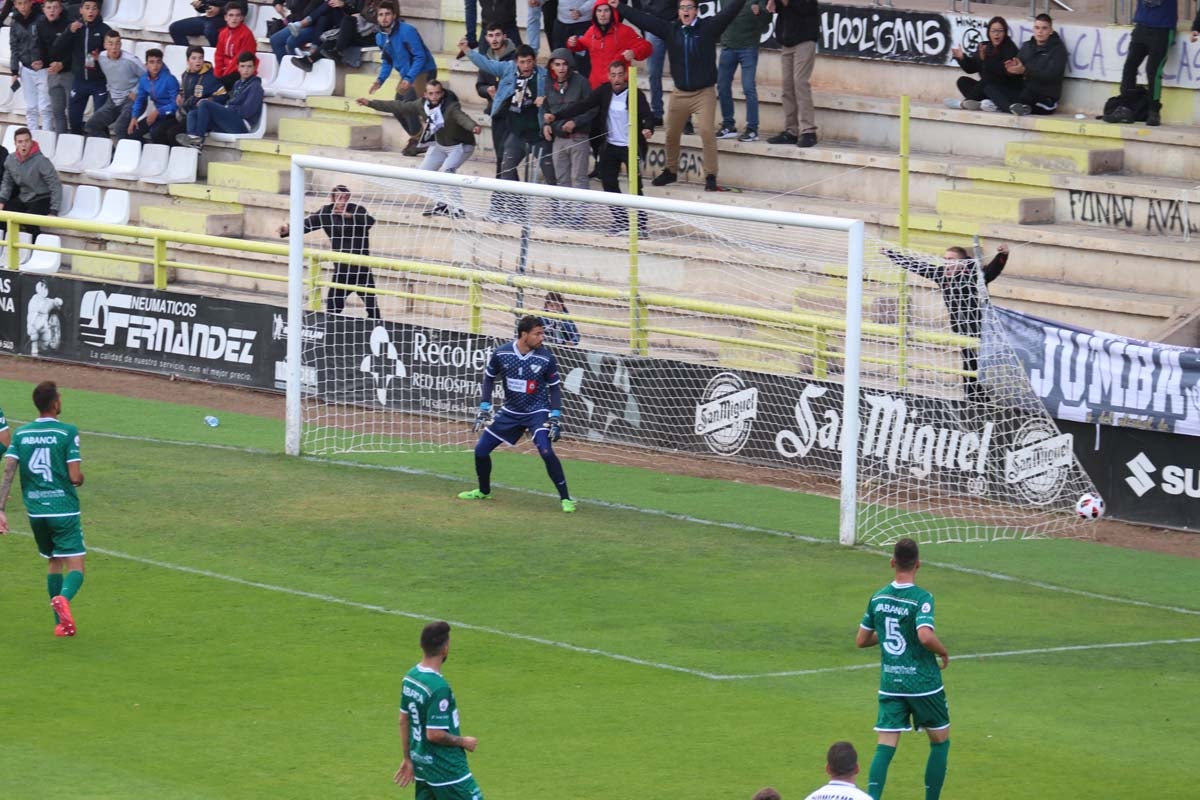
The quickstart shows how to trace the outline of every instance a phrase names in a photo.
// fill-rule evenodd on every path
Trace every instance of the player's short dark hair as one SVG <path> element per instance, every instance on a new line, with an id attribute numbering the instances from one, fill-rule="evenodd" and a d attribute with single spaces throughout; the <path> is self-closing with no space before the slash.
<path id="1" fill-rule="evenodd" d="M 19 136 L 28 136 L 32 137 L 31 130 L 27 127 L 22 127 L 17 129 L 14 133 L 14 139 Z"/>
<path id="2" fill-rule="evenodd" d="M 331 191 L 331 199 L 336 196 L 341 194 L 350 195 L 351 193 L 349 188 L 343 184 L 338 184 L 333 187 Z"/>
<path id="3" fill-rule="evenodd" d="M 237 61 L 239 65 L 248 62 L 256 63 L 258 61 L 255 53 L 251 51 L 245 51 L 238 55 Z"/>
<path id="4" fill-rule="evenodd" d="M 51 412 L 54 402 L 59 398 L 59 394 L 56 383 L 52 381 L 44 381 L 36 386 L 32 393 L 32 399 L 35 406 L 41 414 Z"/>
<path id="5" fill-rule="evenodd" d="M 420 639 L 420 643 L 423 653 L 427 656 L 437 656 L 449 641 L 451 628 L 447 621 L 436 621 L 428 624 L 423 628 Z"/>
<path id="6" fill-rule="evenodd" d="M 435 79 L 428 79 L 426 82 L 426 87 L 432 86 L 441 88 L 445 90 L 444 84 L 442 82 Z"/>
<path id="7" fill-rule="evenodd" d="M 101 5 L 101 0 L 82 0 L 80 7 L 91 3 L 95 5 L 99 8 Z"/>
<path id="8" fill-rule="evenodd" d="M 958 246 L 947 247 L 947 251 L 950 252 L 955 253 L 959 259 L 964 259 L 964 260 L 969 258 L 967 251 L 962 246 Z"/>
<path id="9" fill-rule="evenodd" d="M 157 58 L 160 60 L 164 59 L 163 50 L 156 48 L 151 48 L 145 52 L 144 58 L 147 60 L 151 58 Z"/>
<path id="10" fill-rule="evenodd" d="M 204 56 L 204 47 L 197 45 L 190 45 L 185 52 L 185 57 L 189 57 L 193 54 L 198 53 Z"/>
<path id="11" fill-rule="evenodd" d="M 516 49 L 514 58 L 530 57 L 536 59 L 536 51 L 529 45 L 523 44 Z"/>
<path id="12" fill-rule="evenodd" d="M 398 3 L 394 2 L 394 0 L 382 0 L 377 7 L 377 11 L 386 9 L 391 11 L 394 15 L 399 16 L 399 12 Z"/>
<path id="13" fill-rule="evenodd" d="M 851 775 L 855 772 L 858 764 L 858 759 L 856 751 L 852 744 L 847 741 L 839 741 L 832 744 L 827 753 L 827 759 L 828 771 L 831 777 Z"/>
<path id="14" fill-rule="evenodd" d="M 517 328 L 518 335 L 531 332 L 536 328 L 544 328 L 544 321 L 539 317 L 531 315 L 526 315 L 520 319 Z"/>
<path id="15" fill-rule="evenodd" d="M 222 10 L 222 15 L 226 14 L 230 11 L 235 9 L 239 11 L 245 16 L 247 12 L 247 9 L 243 3 L 236 0 L 231 0 L 225 4 Z"/>
<path id="16" fill-rule="evenodd" d="M 499 23 L 491 23 L 486 26 L 485 33 L 490 32 L 494 30 L 499 30 L 503 32 L 505 31 L 504 26 Z"/>
<path id="17" fill-rule="evenodd" d="M 904 570 L 911 570 L 916 566 L 919 559 L 919 552 L 917 543 L 910 538 L 902 538 L 894 545 L 893 556 L 897 567 Z"/>
<path id="18" fill-rule="evenodd" d="M 626 64 L 623 60 L 615 60 L 608 65 L 608 71 L 611 72 L 615 69 L 618 69 L 622 71 L 627 71 L 628 68 Z"/>
<path id="19" fill-rule="evenodd" d="M 765 787 L 757 792 L 753 797 L 752 800 L 781 800 L 781 796 L 779 792 L 772 787 Z"/>
<path id="20" fill-rule="evenodd" d="M 121 39 L 121 34 L 117 30 L 109 29 L 104 35 L 103 40 L 106 41 L 112 39 Z"/>
<path id="21" fill-rule="evenodd" d="M 1045 13 L 1041 13 L 1035 17 L 1035 21 L 1043 21 L 1052 25 L 1053 25 L 1053 19 L 1049 14 Z"/>

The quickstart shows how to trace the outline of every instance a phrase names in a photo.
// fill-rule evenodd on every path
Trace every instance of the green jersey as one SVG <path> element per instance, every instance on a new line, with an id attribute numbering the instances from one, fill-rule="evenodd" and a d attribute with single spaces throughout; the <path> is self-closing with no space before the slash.
<path id="1" fill-rule="evenodd" d="M 879 641 L 881 657 L 881 676 L 879 694 L 897 696 L 922 696 L 936 693 L 943 688 L 941 674 L 935 654 L 920 643 L 917 633 L 918 627 L 934 628 L 934 600 L 932 595 L 914 584 L 897 584 L 893 582 L 879 590 L 871 597 L 860 625 L 864 629 L 876 632 Z"/>
<path id="2" fill-rule="evenodd" d="M 5 457 L 19 462 L 23 498 L 28 516 L 33 518 L 79 516 L 80 509 L 76 488 L 69 478 L 68 463 L 81 461 L 79 435 L 76 427 L 53 418 L 43 417 L 21 427 L 14 433 Z"/>
<path id="3" fill-rule="evenodd" d="M 9 428 L 2 408 L 0 408 L 0 433 L 1 433 Z M 6 447 L 3 443 L 0 443 L 0 457 L 5 453 Z"/>
<path id="4" fill-rule="evenodd" d="M 427 732 L 432 729 L 445 730 L 455 736 L 460 735 L 459 716 L 454 696 L 448 683 L 441 674 L 418 664 L 411 669 L 403 679 L 400 711 L 408 717 L 410 756 L 413 764 L 415 778 L 432 786 L 443 786 L 459 783 L 471 778 L 465 751 L 460 747 L 449 747 L 428 742 Z"/>

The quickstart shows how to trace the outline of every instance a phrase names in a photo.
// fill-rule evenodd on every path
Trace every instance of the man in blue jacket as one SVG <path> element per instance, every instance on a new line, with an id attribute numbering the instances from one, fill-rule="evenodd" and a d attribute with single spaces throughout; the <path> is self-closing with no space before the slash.
<path id="1" fill-rule="evenodd" d="M 1161 123 L 1161 106 L 1162 76 L 1168 52 L 1174 41 L 1178 22 L 1177 0 L 1138 0 L 1133 20 L 1134 25 L 1122 74 L 1121 95 L 1131 94 L 1138 85 L 1138 69 L 1145 60 L 1150 99 L 1146 125 L 1158 127 Z"/>
<path id="2" fill-rule="evenodd" d="M 126 138 L 133 138 L 158 144 L 171 144 L 167 137 L 173 126 L 180 89 L 179 82 L 163 64 L 163 51 L 153 47 L 145 53 L 146 72 L 140 77 L 132 109 Z M 152 101 L 154 108 L 147 108 Z"/>
<path id="3" fill-rule="evenodd" d="M 400 101 L 414 100 L 424 96 L 426 82 L 437 77 L 437 70 L 433 55 L 426 46 L 415 28 L 399 19 L 397 5 L 394 0 L 382 0 L 376 10 L 376 22 L 380 29 L 376 37 L 376 44 L 381 48 L 383 61 L 376 80 L 368 90 L 372 95 L 384 85 L 394 68 L 399 73 L 400 81 L 396 89 L 395 100 Z M 402 153 L 407 156 L 416 156 L 418 152 L 418 136 L 421 126 L 419 116 L 415 113 L 397 111 L 395 116 L 410 138 Z"/>
<path id="4" fill-rule="evenodd" d="M 621 18 L 662 38 L 666 43 L 675 90 L 672 96 L 666 123 L 667 159 L 663 170 L 652 182 L 656 187 L 676 182 L 681 134 L 689 116 L 696 115 L 703 143 L 703 157 L 706 191 L 718 191 L 717 176 L 718 171 L 715 116 L 717 101 L 715 86 L 718 78 L 716 48 L 719 39 L 740 12 L 747 0 L 732 0 L 715 16 L 704 19 L 698 19 L 698 0 L 680 0 L 677 9 L 678 21 L 668 22 L 653 15 L 622 4 L 617 7 Z"/>
<path id="5" fill-rule="evenodd" d="M 187 116 L 187 132 L 178 135 L 176 140 L 180 145 L 201 149 L 208 132 L 243 134 L 255 129 L 264 111 L 263 105 L 264 95 L 261 79 L 256 75 L 257 61 L 254 53 L 247 51 L 239 55 L 237 65 L 239 77 L 231 93 L 222 92 L 211 98 L 201 100 Z"/>

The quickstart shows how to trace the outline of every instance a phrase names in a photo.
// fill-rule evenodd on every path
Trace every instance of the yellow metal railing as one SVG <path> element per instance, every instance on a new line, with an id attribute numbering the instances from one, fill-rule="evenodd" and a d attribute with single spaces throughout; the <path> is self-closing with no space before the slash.
<path id="1" fill-rule="evenodd" d="M 529 310 L 515 305 L 485 301 L 485 285 L 558 292 L 627 305 L 631 313 L 624 319 L 570 315 L 575 322 L 626 330 L 634 353 L 648 354 L 649 334 L 810 356 L 818 373 L 826 376 L 828 361 L 844 355 L 830 346 L 830 336 L 847 330 L 844 317 L 811 312 L 765 309 L 641 291 L 636 285 L 617 288 L 396 258 L 351 254 L 313 248 L 304 248 L 311 309 L 320 309 L 320 288 L 340 288 L 356 292 L 370 291 L 377 295 L 466 308 L 469 332 L 483 333 L 483 311 L 523 314 Z M 276 264 L 287 262 L 288 245 L 126 225 L 117 225 L 0 211 L 0 221 L 4 221 L 7 270 L 18 270 L 21 249 L 152 265 L 154 287 L 166 291 L 170 268 L 268 281 L 287 282 L 287 274 L 186 262 L 169 258 L 168 245 L 187 245 L 276 257 Z M 403 290 L 345 285 L 321 278 L 321 262 L 334 261 L 377 269 L 458 281 L 466 285 L 466 299 Z M 649 317 L 651 309 L 690 312 L 711 318 L 766 323 L 806 344 L 767 341 L 693 329 L 677 329 L 661 323 L 652 324 Z M 151 256 L 22 243 L 18 238 L 21 225 L 96 234 L 106 237 L 123 237 L 153 247 Z M 950 333 L 916 329 L 907 324 L 862 323 L 862 335 L 903 345 L 914 342 L 946 348 L 978 347 L 979 340 Z M 971 374 L 953 367 L 919 363 L 902 363 L 896 358 L 863 355 L 863 362 L 893 367 L 902 372 L 912 368 L 947 375 Z M 538 312 L 548 317 L 565 317 L 551 312 Z"/>

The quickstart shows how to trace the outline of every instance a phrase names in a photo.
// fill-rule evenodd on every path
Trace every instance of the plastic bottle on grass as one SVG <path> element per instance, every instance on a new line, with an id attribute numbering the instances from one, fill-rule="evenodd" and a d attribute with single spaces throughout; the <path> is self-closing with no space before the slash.
<path id="1" fill-rule="evenodd" d="M 219 420 L 216 416 L 208 415 L 203 418 L 204 423 L 208 426 L 214 428 L 219 426 Z"/>

